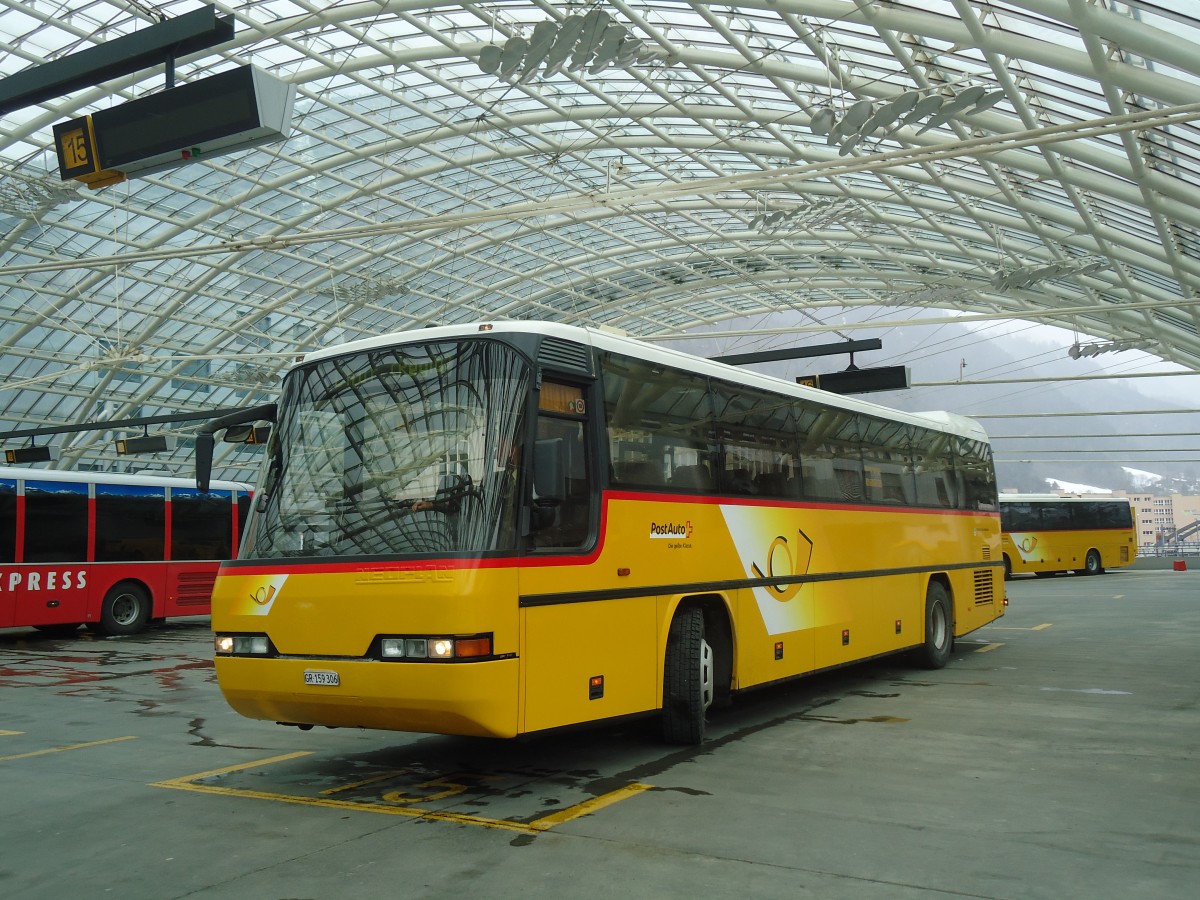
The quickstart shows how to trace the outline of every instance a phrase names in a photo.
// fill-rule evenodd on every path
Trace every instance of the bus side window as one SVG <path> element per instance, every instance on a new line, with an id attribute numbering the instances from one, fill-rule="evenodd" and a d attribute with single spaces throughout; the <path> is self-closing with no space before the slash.
<path id="1" fill-rule="evenodd" d="M 83 483 L 25 480 L 25 537 L 24 562 L 56 562 L 88 559 L 88 485 Z"/>
<path id="2" fill-rule="evenodd" d="M 603 354 L 601 358 L 607 435 L 614 484 L 621 487 L 656 489 L 674 485 L 670 476 L 684 466 L 695 465 L 716 459 L 708 381 L 704 376 L 614 354 Z"/>
<path id="3" fill-rule="evenodd" d="M 15 479 L 2 479 L 0 483 L 0 563 L 10 563 L 15 562 L 15 556 L 17 525 L 17 483 Z"/>
<path id="4" fill-rule="evenodd" d="M 94 559 L 98 562 L 165 559 L 166 491 L 161 487 L 135 485 L 97 484 L 95 491 L 95 512 L 96 518 Z"/>
<path id="5" fill-rule="evenodd" d="M 233 546 L 231 492 L 226 490 L 215 490 L 203 495 L 191 489 L 175 487 L 172 491 L 172 539 L 171 558 L 175 560 L 214 559 L 228 559 L 232 554 Z"/>

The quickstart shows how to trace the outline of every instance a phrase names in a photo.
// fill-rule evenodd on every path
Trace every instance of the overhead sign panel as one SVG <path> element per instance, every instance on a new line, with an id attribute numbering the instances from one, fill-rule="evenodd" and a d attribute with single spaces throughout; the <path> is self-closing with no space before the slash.
<path id="1" fill-rule="evenodd" d="M 910 369 L 904 365 L 872 368 L 857 368 L 844 371 L 817 375 L 800 376 L 796 379 L 797 383 L 839 394 L 852 394 L 905 389 L 910 387 Z"/>
<path id="2" fill-rule="evenodd" d="M 290 134 L 295 87 L 257 68 L 246 65 L 55 126 L 55 134 L 61 177 L 83 181 L 94 187 L 131 175 L 148 175 L 193 161 L 284 139 Z"/>

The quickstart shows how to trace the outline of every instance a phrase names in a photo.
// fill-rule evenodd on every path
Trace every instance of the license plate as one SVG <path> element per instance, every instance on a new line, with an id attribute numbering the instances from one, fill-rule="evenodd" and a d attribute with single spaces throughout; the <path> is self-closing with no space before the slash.
<path id="1" fill-rule="evenodd" d="M 332 686 L 340 686 L 340 681 L 339 675 L 336 671 L 319 670 L 304 670 L 304 684 L 309 685 Z"/>

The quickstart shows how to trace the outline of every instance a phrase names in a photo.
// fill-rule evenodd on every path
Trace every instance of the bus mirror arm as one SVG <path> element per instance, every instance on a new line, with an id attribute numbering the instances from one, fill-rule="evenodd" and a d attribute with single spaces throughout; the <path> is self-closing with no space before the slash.
<path id="1" fill-rule="evenodd" d="M 212 434 L 202 432 L 197 434 L 195 442 L 196 462 L 196 484 L 199 491 L 207 494 L 210 486 L 212 462 L 214 446 L 214 439 Z"/>
<path id="2" fill-rule="evenodd" d="M 223 429 L 260 421 L 275 422 L 277 413 L 277 406 L 273 403 L 241 410 L 210 421 L 199 430 L 196 437 L 196 484 L 199 491 L 207 493 L 210 485 L 215 433 Z"/>

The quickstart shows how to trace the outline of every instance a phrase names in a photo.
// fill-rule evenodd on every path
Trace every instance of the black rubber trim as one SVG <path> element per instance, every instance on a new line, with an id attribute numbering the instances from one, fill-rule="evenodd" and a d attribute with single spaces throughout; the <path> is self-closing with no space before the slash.
<path id="1" fill-rule="evenodd" d="M 860 579 L 967 569 L 998 568 L 1003 566 L 1003 561 L 982 561 L 977 562 L 826 573 L 671 584 L 563 593 L 524 595 L 519 598 L 519 606 L 523 608 L 623 599 L 654 595 L 725 591 L 785 584 L 799 584 Z"/>

